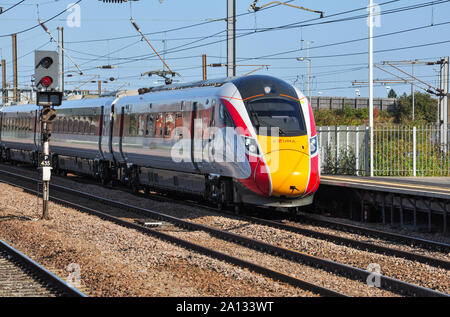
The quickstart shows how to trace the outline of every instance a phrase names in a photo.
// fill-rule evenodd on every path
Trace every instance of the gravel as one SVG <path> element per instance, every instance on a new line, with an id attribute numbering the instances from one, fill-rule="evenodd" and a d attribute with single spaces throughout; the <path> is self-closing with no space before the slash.
<path id="1" fill-rule="evenodd" d="M 193 253 L 143 234 L 132 229 L 125 228 L 75 210 L 50 203 L 49 208 L 52 219 L 48 221 L 38 220 L 41 212 L 36 197 L 26 193 L 19 189 L 0 183 L 0 237 L 39 263 L 66 279 L 77 275 L 67 270 L 71 267 L 79 267 L 79 280 L 82 290 L 91 296 L 259 296 L 315 296 L 315 294 L 281 283 L 276 282 L 258 274 L 200 255 Z"/>
<path id="2" fill-rule="evenodd" d="M 129 203 L 175 216 L 247 236 L 287 248 L 312 255 L 330 259 L 364 269 L 372 262 L 380 265 L 382 274 L 441 291 L 449 293 L 450 289 L 450 276 L 448 271 L 440 269 L 424 264 L 398 258 L 375 254 L 288 232 L 249 223 L 236 217 L 224 216 L 204 209 L 173 203 L 159 202 L 95 185 L 77 182 L 67 178 L 55 177 L 53 182 L 59 184 Z M 355 296 L 393 296 L 390 293 L 368 287 L 363 284 L 353 281 L 322 271 L 254 251 L 242 248 L 238 248 L 233 244 L 218 240 L 204 233 L 192 233 L 177 229 L 169 229 L 173 234 L 215 248 L 219 246 L 225 250 L 248 260 L 257 259 L 263 264 L 300 278 L 310 278 L 310 282 L 319 284 L 339 291 L 343 290 L 348 294 Z M 349 237 L 400 249 L 409 250 L 415 250 L 422 254 L 449 259 L 448 255 L 435 253 L 428 251 L 353 234 L 349 234 L 322 227 L 318 229 L 334 234 L 345 235 Z M 190 254 L 186 250 L 179 249 L 180 252 L 190 255 L 186 257 L 175 257 L 181 261 L 187 261 L 191 266 L 223 273 L 225 269 L 216 269 L 217 261 L 209 259 L 213 266 L 203 264 L 204 256 Z M 73 223 L 67 225 L 73 238 L 86 241 L 86 237 L 99 229 L 88 221 L 81 226 Z M 112 252 L 111 256 L 116 257 L 123 252 L 130 252 L 137 247 L 122 247 Z M 117 244 L 122 245 L 135 244 L 131 235 L 130 238 L 123 237 Z M 109 240 L 114 238 L 109 233 L 101 235 L 107 245 L 111 244 Z M 36 198 L 29 198 L 28 209 L 33 205 L 36 210 Z M 156 243 L 174 247 L 159 241 L 146 237 Z M 316 231 L 316 226 L 300 225 Z M 287 292 L 285 296 L 297 296 L 295 292 Z M 201 258 L 200 263 L 191 262 L 193 258 L 197 260 Z M 299 296 L 310 296 L 306 291 Z M 272 290 L 274 281 L 268 281 Z M 120 228 L 121 232 L 131 229 Z M 240 269 L 232 267 L 233 272 Z M 107 292 L 107 296 L 114 295 Z M 279 295 L 268 292 L 275 296 Z"/>

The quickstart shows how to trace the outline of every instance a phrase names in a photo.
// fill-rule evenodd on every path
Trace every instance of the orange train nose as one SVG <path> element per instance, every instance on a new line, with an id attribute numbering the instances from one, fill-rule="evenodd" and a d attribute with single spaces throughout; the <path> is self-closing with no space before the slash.
<path id="1" fill-rule="evenodd" d="M 297 150 L 284 150 L 274 151 L 263 155 L 269 171 L 272 187 L 272 196 L 278 196 L 295 197 L 301 195 L 305 192 L 308 181 L 309 173 L 309 155 Z"/>

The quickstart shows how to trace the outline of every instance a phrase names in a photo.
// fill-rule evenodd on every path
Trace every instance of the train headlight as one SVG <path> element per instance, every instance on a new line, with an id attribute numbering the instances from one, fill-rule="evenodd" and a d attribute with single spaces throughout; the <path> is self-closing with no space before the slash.
<path id="1" fill-rule="evenodd" d="M 310 155 L 312 156 L 316 154 L 318 149 L 317 139 L 317 135 L 311 138 L 310 139 Z"/>
<path id="2" fill-rule="evenodd" d="M 259 155 L 259 151 L 258 146 L 256 139 L 244 136 L 243 135 L 244 145 L 245 143 L 246 150 L 249 154 L 257 156 Z"/>

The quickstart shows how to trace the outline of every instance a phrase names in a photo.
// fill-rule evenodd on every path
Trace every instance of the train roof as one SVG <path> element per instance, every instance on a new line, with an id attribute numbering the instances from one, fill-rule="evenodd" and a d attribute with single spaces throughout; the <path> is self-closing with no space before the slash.
<path id="1" fill-rule="evenodd" d="M 118 97 L 118 104 L 135 103 L 151 101 L 157 96 L 152 93 L 163 93 L 158 95 L 158 98 L 168 99 L 175 98 L 190 98 L 184 95 L 188 91 L 194 92 L 195 97 L 207 96 L 211 91 L 228 83 L 234 84 L 240 92 L 243 99 L 252 96 L 263 94 L 266 96 L 275 95 L 282 95 L 295 96 L 295 90 L 293 86 L 286 82 L 275 77 L 264 75 L 251 75 L 249 76 L 224 78 L 180 84 L 175 84 L 139 89 L 139 95 L 127 96 Z M 64 100 L 61 106 L 57 107 L 62 109 L 67 107 L 74 108 L 95 108 L 110 104 L 117 98 L 117 96 L 105 96 L 98 98 L 86 98 L 74 100 Z M 23 112 L 35 110 L 37 106 L 33 104 L 25 104 L 6 107 L 0 110 L 0 112 Z M 265 91 L 268 87 L 270 88 L 270 92 Z M 209 88 L 211 89 L 194 89 L 197 88 Z"/>
<path id="2" fill-rule="evenodd" d="M 55 107 L 55 109 L 74 108 L 98 108 L 107 104 L 111 104 L 115 98 L 109 97 L 101 97 L 99 98 L 91 98 L 72 100 L 63 100 L 62 105 Z M 14 105 L 6 107 L 0 110 L 0 112 L 8 113 L 17 112 L 26 112 L 35 110 L 39 107 L 35 104 L 22 104 L 20 105 Z"/>

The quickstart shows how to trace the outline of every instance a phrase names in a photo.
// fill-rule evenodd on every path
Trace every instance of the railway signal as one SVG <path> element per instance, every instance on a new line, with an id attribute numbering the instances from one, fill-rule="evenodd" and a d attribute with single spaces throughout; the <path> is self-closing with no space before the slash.
<path id="1" fill-rule="evenodd" d="M 60 57 L 58 52 L 50 51 L 35 51 L 35 84 L 37 89 L 36 100 L 38 105 L 43 107 L 40 114 L 41 128 L 42 151 L 43 159 L 39 167 L 42 171 L 43 191 L 43 210 L 42 219 L 49 219 L 48 209 L 49 189 L 49 184 L 51 176 L 51 160 L 49 143 L 51 134 L 51 123 L 56 117 L 56 111 L 51 107 L 61 105 L 63 95 L 60 77 Z"/>
<path id="2" fill-rule="evenodd" d="M 57 52 L 53 51 L 35 51 L 35 84 L 38 89 L 52 90 L 59 90 L 58 84 L 59 82 L 59 56 Z"/>

